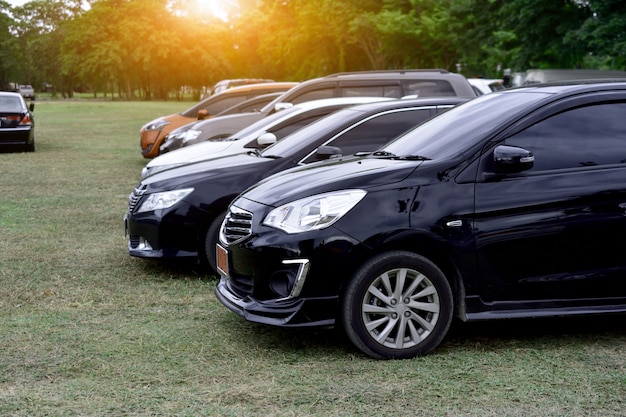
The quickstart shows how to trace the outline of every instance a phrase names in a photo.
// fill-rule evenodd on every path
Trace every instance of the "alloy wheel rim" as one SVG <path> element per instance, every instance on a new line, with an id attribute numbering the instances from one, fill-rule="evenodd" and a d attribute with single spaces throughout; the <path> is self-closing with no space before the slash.
<path id="1" fill-rule="evenodd" d="M 369 336 L 378 343 L 388 348 L 395 349 L 405 349 L 413 347 L 423 342 L 432 332 L 439 318 L 441 308 L 439 296 L 436 289 L 430 280 L 420 272 L 406 268 L 400 268 L 387 271 L 376 278 L 367 289 L 363 299 L 362 308 L 362 319 Z"/>

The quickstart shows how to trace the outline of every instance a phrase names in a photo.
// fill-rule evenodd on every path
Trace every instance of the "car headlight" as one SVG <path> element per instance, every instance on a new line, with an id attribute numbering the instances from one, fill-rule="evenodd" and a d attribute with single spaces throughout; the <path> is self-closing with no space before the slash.
<path id="1" fill-rule="evenodd" d="M 186 188 L 182 189 L 169 191 L 151 194 L 145 199 L 137 211 L 137 213 L 169 208 L 176 204 L 189 194 L 194 191 L 194 188 Z"/>
<path id="2" fill-rule="evenodd" d="M 186 132 L 183 138 L 183 143 L 187 143 L 196 139 L 202 132 L 199 130 L 198 130 L 191 129 Z"/>
<path id="3" fill-rule="evenodd" d="M 267 215 L 262 224 L 279 229 L 291 234 L 326 228 L 334 223 L 347 213 L 359 202 L 365 197 L 367 191 L 357 189 L 353 190 L 342 190 L 309 197 L 292 202 L 276 208 Z"/>
<path id="4" fill-rule="evenodd" d="M 156 120 L 147 124 L 144 126 L 144 130 L 161 130 L 166 126 L 170 124 L 171 124 L 171 122 L 163 119 L 159 120 Z"/>

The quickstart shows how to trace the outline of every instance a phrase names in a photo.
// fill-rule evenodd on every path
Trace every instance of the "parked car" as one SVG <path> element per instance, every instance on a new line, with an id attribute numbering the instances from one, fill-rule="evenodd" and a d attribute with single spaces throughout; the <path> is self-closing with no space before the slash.
<path id="1" fill-rule="evenodd" d="M 23 98 L 28 99 L 35 100 L 36 98 L 35 92 L 33 87 L 31 86 L 33 85 L 19 85 L 17 90 Z"/>
<path id="2" fill-rule="evenodd" d="M 262 149 L 269 146 L 299 129 L 335 111 L 347 106 L 391 99 L 380 97 L 341 97 L 329 99 L 315 100 L 298 104 L 290 108 L 268 116 L 224 139 L 206 141 L 192 146 L 176 149 L 171 152 L 163 153 L 149 162 L 142 170 L 142 178 L 163 170 L 186 164 L 228 155 L 240 153 L 255 149 Z M 195 136 L 193 128 L 185 134 Z"/>
<path id="3" fill-rule="evenodd" d="M 464 100 L 456 97 L 385 101 L 354 106 L 337 111 L 295 132 L 264 150 L 228 156 L 185 165 L 155 174 L 143 179 L 129 197 L 129 208 L 125 218 L 126 233 L 129 238 L 128 249 L 131 256 L 146 258 L 174 258 L 190 257 L 198 259 L 215 270 L 216 266 L 215 250 L 219 229 L 230 201 L 254 183 L 270 175 L 298 165 L 308 165 L 318 161 L 336 158 L 362 152 L 371 152 L 410 128 Z"/>
<path id="4" fill-rule="evenodd" d="M 375 358 L 408 358 L 432 352 L 445 338 L 454 315 L 464 321 L 626 312 L 626 214 L 626 82 L 542 85 L 493 92 L 464 103 L 423 124 L 368 156 L 291 169 L 270 177 L 245 191 L 231 204 L 220 232 L 217 260 L 221 278 L 214 293 L 226 307 L 254 322 L 287 327 L 331 326 L 339 323 L 357 348 Z"/>
<path id="5" fill-rule="evenodd" d="M 474 78 L 468 78 L 468 82 L 471 84 L 477 95 L 481 95 L 489 93 L 495 91 L 501 90 L 505 88 L 502 79 L 496 79 Z"/>
<path id="6" fill-rule="evenodd" d="M 185 162 L 186 156 L 193 156 L 194 160 L 208 159 L 214 155 L 216 151 L 226 153 L 238 153 L 244 151 L 243 146 L 262 148 L 270 145 L 277 140 L 277 133 L 281 138 L 320 117 L 344 106 L 391 99 L 382 97 L 338 97 L 334 98 L 315 100 L 301 103 L 289 108 L 265 117 L 250 125 L 226 137 L 220 137 L 197 141 L 202 134 L 203 126 L 218 123 L 222 124 L 228 117 L 224 119 L 193 123 L 175 130 L 170 134 L 161 148 L 161 160 L 148 165 L 152 167 L 162 164 L 164 160 L 181 164 Z M 169 156 L 172 151 L 179 151 L 192 145 L 201 145 L 211 143 L 201 148 L 196 148 L 186 153 L 178 153 L 175 157 Z M 269 141 L 266 134 L 260 143 L 259 136 L 270 131 L 275 133 Z M 246 142 L 241 144 L 242 138 Z"/>
<path id="7" fill-rule="evenodd" d="M 175 143 L 188 136 L 186 132 L 192 126 L 186 126 L 179 129 L 169 138 L 170 143 L 162 147 L 162 153 L 189 144 L 198 143 L 208 140 L 224 138 L 231 135 L 268 115 L 302 102 L 335 97 L 376 96 L 394 98 L 410 97 L 414 98 L 421 97 L 455 96 L 464 97 L 476 97 L 475 92 L 465 77 L 448 71 L 432 70 L 408 70 L 366 71 L 334 74 L 304 82 L 284 94 L 267 105 L 258 112 L 243 113 L 195 124 L 193 128 L 198 134 L 192 139 L 188 138 L 185 145 Z"/>
<path id="8" fill-rule="evenodd" d="M 0 92 L 0 146 L 4 146 L 12 148 L 17 147 L 26 151 L 31 152 L 35 152 L 35 125 L 33 113 L 34 109 L 34 102 L 27 106 L 23 98 L 19 93 L 11 92 Z"/>
<path id="9" fill-rule="evenodd" d="M 610 70 L 576 69 L 531 69 L 526 71 L 526 75 L 524 80 L 523 85 L 561 81 L 592 79 L 601 79 L 622 78 L 626 79 L 626 71 Z"/>
<path id="10" fill-rule="evenodd" d="M 149 122 L 140 128 L 140 143 L 142 155 L 146 158 L 156 157 L 159 153 L 159 149 L 166 135 L 176 128 L 195 121 L 212 117 L 234 105 L 260 95 L 275 92 L 285 92 L 298 84 L 291 82 L 281 82 L 279 83 L 265 83 L 246 85 L 232 88 L 211 96 L 180 113 L 163 116 Z"/>

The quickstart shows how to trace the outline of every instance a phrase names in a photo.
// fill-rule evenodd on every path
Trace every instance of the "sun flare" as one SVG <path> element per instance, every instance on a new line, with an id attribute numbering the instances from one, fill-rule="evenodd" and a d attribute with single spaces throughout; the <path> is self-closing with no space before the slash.
<path id="1" fill-rule="evenodd" d="M 195 5 L 197 13 L 201 15 L 209 15 L 224 21 L 228 21 L 230 14 L 234 12 L 238 5 L 236 0 L 195 0 Z"/>

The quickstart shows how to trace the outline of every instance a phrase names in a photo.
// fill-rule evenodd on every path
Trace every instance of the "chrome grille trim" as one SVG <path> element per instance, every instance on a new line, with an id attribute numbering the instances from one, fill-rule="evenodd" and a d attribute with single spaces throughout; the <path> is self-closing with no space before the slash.
<path id="1" fill-rule="evenodd" d="M 227 244 L 232 244 L 252 234 L 252 213 L 241 209 L 235 206 L 231 206 L 227 214 L 220 230 L 220 241 L 221 241 Z"/>
<path id="2" fill-rule="evenodd" d="M 129 202 L 128 209 L 129 213 L 132 213 L 136 207 L 138 202 L 145 193 L 148 186 L 140 184 L 138 187 L 134 188 L 134 189 L 131 193 L 128 198 Z"/>

